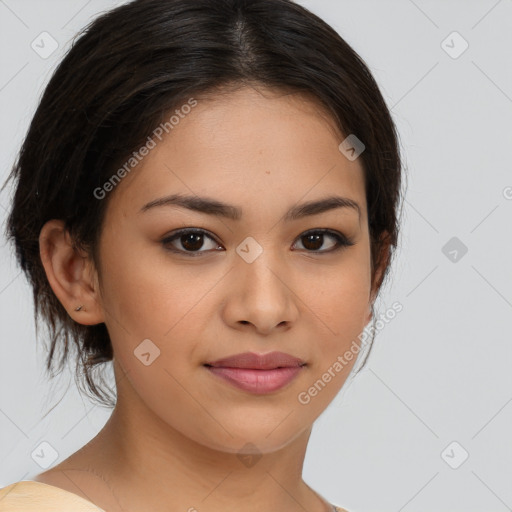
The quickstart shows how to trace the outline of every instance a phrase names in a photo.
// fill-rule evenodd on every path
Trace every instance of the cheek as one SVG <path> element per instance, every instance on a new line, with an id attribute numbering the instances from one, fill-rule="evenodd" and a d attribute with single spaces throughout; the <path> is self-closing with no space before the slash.
<path id="1" fill-rule="evenodd" d="M 186 282 L 188 276 L 179 268 L 170 265 L 164 254 L 155 253 L 154 248 L 147 245 L 137 246 L 136 241 L 132 243 L 116 244 L 112 241 L 111 245 L 117 247 L 116 251 L 106 250 L 104 258 L 103 301 L 107 315 L 111 317 L 109 326 L 116 330 L 124 329 L 124 336 L 128 331 L 133 339 L 160 337 L 166 332 L 182 317 L 192 299 L 187 292 Z"/>
<path id="2" fill-rule="evenodd" d="M 311 309 L 325 329 L 326 335 L 341 336 L 345 337 L 346 333 L 355 329 L 362 329 L 366 324 L 366 318 L 369 310 L 370 288 L 370 263 L 364 251 L 354 251 L 351 255 L 332 268 L 318 270 L 315 276 L 311 273 L 304 275 L 304 301 Z"/>
<path id="3" fill-rule="evenodd" d="M 319 348 L 311 347 L 314 355 L 314 363 L 311 369 L 317 379 L 335 364 L 339 356 L 343 356 L 348 351 L 352 352 L 343 363 L 343 370 L 335 372 L 337 376 L 330 388 L 333 393 L 335 388 L 340 388 L 353 366 L 357 357 L 361 343 L 361 334 L 367 324 L 370 311 L 369 297 L 370 291 L 370 266 L 368 254 L 364 251 L 355 251 L 334 270 L 325 273 L 324 278 L 315 282 L 315 286 L 306 286 L 307 292 L 304 301 L 307 306 L 312 312 L 311 319 L 314 324 L 311 331 L 316 333 L 316 340 Z"/>
<path id="4" fill-rule="evenodd" d="M 208 303 L 208 293 L 218 279 L 217 275 L 206 275 L 200 279 L 194 269 L 170 264 L 165 254 L 155 257 L 154 252 L 150 255 L 141 251 L 137 257 L 116 258 L 116 265 L 111 265 L 103 287 L 108 291 L 105 303 L 105 309 L 108 320 L 107 324 L 111 338 L 115 357 L 128 372 L 135 388 L 141 393 L 150 395 L 156 390 L 167 389 L 171 394 L 183 392 L 178 386 L 174 389 L 171 374 L 182 382 L 198 357 L 198 344 L 202 337 L 200 331 L 206 332 L 208 320 L 212 313 L 204 311 L 204 303 Z M 146 368 L 144 362 L 150 362 Z"/>

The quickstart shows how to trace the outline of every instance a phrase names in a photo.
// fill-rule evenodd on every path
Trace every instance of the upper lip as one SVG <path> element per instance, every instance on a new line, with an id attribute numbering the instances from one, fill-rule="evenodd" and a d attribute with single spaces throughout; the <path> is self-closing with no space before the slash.
<path id="1" fill-rule="evenodd" d="M 241 353 L 214 361 L 205 363 L 207 366 L 220 367 L 241 368 L 267 370 L 283 367 L 295 367 L 302 366 L 306 364 L 303 360 L 286 353 L 273 351 L 265 354 L 260 354 L 248 352 Z"/>

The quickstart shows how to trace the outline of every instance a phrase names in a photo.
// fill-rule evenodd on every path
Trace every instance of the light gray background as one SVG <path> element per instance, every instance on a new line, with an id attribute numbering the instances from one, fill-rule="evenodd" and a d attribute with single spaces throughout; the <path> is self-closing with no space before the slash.
<path id="1" fill-rule="evenodd" d="M 509 326 L 512 318 L 512 172 L 510 152 L 512 144 L 512 0 L 451 1 L 303 0 L 299 1 L 330 23 L 365 60 L 376 78 L 398 126 L 409 179 L 404 208 L 401 244 L 389 284 L 380 298 L 378 312 L 384 312 L 395 300 L 403 304 L 403 310 L 378 333 L 367 367 L 351 380 L 315 425 L 304 467 L 305 480 L 326 498 L 354 512 L 432 512 L 500 512 L 512 509 L 512 346 Z M 60 462 L 96 435 L 110 415 L 110 410 L 93 405 L 77 393 L 71 369 L 49 384 L 44 372 L 44 351 L 33 327 L 31 290 L 15 264 L 11 249 L 1 238 L 0 317 L 2 332 L 0 367 L 0 487 L 43 471 L 30 456 L 43 440 L 57 449 Z M 47 79 L 77 31 L 102 11 L 122 2 L 102 0 L 0 0 L 0 96 L 1 178 L 3 184 Z M 30 46 L 43 30 L 49 32 L 60 46 L 48 59 L 42 59 Z M 443 253 L 443 247 L 454 236 L 469 249 L 455 261 Z M 5 220 L 10 190 L 0 195 L 0 216 Z M 455 59 L 464 41 L 450 34 L 456 30 L 470 47 Z M 456 470 L 449 466 L 459 461 L 464 449 L 470 456 Z M 441 454 L 453 440 L 459 443 L 442 458 Z M 42 420 L 42 415 L 64 395 L 64 399 Z"/>

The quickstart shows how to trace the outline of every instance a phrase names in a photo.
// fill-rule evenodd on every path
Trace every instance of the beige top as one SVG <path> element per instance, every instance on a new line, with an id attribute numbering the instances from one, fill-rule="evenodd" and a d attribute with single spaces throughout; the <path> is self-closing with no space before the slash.
<path id="1" fill-rule="evenodd" d="M 0 489 L 0 512 L 106 512 L 85 499 L 75 494 L 60 488 L 40 482 L 30 481 L 19 481 Z"/>
<path id="2" fill-rule="evenodd" d="M 0 489 L 0 512 L 106 512 L 85 499 L 73 493 L 51 485 L 40 482 L 32 481 L 19 481 Z M 347 512 L 347 511 L 333 505 L 333 512 Z M 55 508 L 57 504 L 59 508 Z"/>

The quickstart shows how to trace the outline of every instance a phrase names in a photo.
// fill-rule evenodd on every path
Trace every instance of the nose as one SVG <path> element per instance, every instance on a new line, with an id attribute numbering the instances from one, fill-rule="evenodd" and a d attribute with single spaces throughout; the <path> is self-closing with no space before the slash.
<path id="1" fill-rule="evenodd" d="M 290 271 L 286 269 L 283 261 L 279 262 L 265 251 L 254 261 L 249 263 L 241 259 L 235 262 L 235 266 L 230 273 L 231 281 L 227 291 L 228 298 L 225 303 L 223 314 L 226 323 L 232 327 L 239 329 L 252 330 L 262 335 L 268 336 L 277 329 L 284 331 L 290 329 L 296 322 L 299 315 L 298 300 L 296 287 Z"/>

